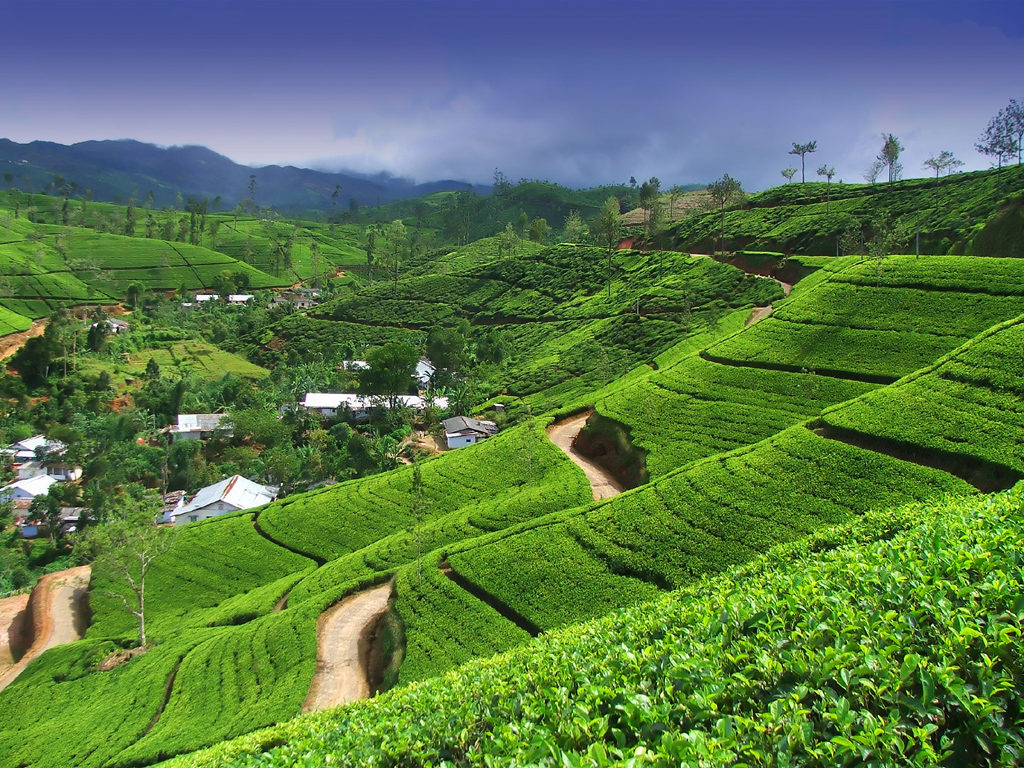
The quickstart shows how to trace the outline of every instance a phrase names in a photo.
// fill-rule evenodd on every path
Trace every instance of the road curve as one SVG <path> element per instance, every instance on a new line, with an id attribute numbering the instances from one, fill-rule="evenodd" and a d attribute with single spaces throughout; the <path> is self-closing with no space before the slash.
<path id="1" fill-rule="evenodd" d="M 392 590 L 392 583 L 388 583 L 348 597 L 322 613 L 317 623 L 318 648 L 316 669 L 310 690 L 303 705 L 303 712 L 321 711 L 360 699 L 368 698 L 370 694 L 366 665 L 366 645 L 375 620 L 386 610 Z"/>
<path id="2" fill-rule="evenodd" d="M 41 578 L 32 591 L 33 623 L 33 643 L 18 662 L 0 672 L 0 691 L 10 685 L 29 663 L 49 648 L 76 641 L 81 638 L 78 612 L 88 589 L 91 571 L 90 565 L 73 568 L 45 575 Z"/>
<path id="3" fill-rule="evenodd" d="M 575 463 L 583 469 L 591 486 L 594 500 L 612 497 L 622 492 L 622 486 L 600 465 L 576 451 L 572 444 L 573 440 L 583 427 L 593 411 L 588 411 L 552 424 L 547 429 L 548 438 Z"/>

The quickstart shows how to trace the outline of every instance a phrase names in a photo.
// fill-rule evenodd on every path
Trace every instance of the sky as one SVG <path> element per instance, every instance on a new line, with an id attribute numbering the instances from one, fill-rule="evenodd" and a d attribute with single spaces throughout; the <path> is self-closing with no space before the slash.
<path id="1" fill-rule="evenodd" d="M 806 157 L 809 181 L 822 164 L 835 166 L 837 179 L 859 183 L 889 131 L 900 138 L 906 177 L 926 175 L 925 158 L 950 149 L 970 170 L 990 166 L 972 147 L 990 118 L 1013 97 L 1024 101 L 1024 3 L 1001 0 L 704 0 L 516 0 L 292 0 L 283 3 L 266 0 L 0 0 L 6 34 L 0 50 L 0 136 L 20 142 L 131 138 L 163 145 L 201 144 L 247 165 L 283 164 L 405 176 L 420 181 L 448 178 L 489 184 L 498 168 L 510 179 L 545 179 L 576 187 L 658 177 L 663 185 L 709 182 L 727 172 L 752 191 L 784 182 L 779 171 L 800 161 L 787 153 L 793 142 L 817 141 L 818 151 Z"/>

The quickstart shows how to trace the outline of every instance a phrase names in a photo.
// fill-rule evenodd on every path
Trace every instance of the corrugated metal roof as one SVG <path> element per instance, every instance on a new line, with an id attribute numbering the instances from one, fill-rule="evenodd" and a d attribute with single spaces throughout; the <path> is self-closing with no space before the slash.
<path id="1" fill-rule="evenodd" d="M 220 501 L 239 509 L 248 509 L 268 503 L 276 497 L 277 488 L 257 484 L 239 475 L 234 475 L 214 484 L 206 487 L 197 492 L 190 502 L 172 513 L 175 517 L 210 505 Z"/>

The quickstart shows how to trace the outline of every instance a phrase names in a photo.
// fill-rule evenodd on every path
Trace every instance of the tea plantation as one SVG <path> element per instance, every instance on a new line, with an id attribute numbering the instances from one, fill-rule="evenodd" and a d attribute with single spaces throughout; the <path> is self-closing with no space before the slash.
<path id="1" fill-rule="evenodd" d="M 1024 583 L 1022 493 L 1017 490 L 985 499 L 955 499 L 879 513 L 777 549 L 750 564 L 644 604 L 548 635 L 494 659 L 471 662 L 452 674 L 357 705 L 303 718 L 169 763 L 170 768 L 229 766 L 455 764 L 549 765 L 701 765 L 776 764 L 818 766 L 882 764 L 1010 766 L 1024 753 L 1024 736 L 1017 706 L 1021 692 L 1020 634 L 1024 620 L 1020 598 Z"/>
<path id="2" fill-rule="evenodd" d="M 419 342 L 437 325 L 501 337 L 507 352 L 483 387 L 507 408 L 502 431 L 478 445 L 183 528 L 149 574 L 147 614 L 153 648 L 104 672 L 98 662 L 131 643 L 135 626 L 115 595 L 125 589 L 115 575 L 96 569 L 90 590 L 91 624 L 83 640 L 46 652 L 0 695 L 0 766 L 144 767 L 172 757 L 171 766 L 412 765 L 1014 765 L 1024 759 L 1021 722 L 1022 518 L 1024 463 L 1024 260 L 979 256 L 795 257 L 784 268 L 802 278 L 787 298 L 779 282 L 685 253 L 525 243 L 506 254 L 492 237 L 451 251 L 413 256 L 400 274 L 358 281 L 306 315 L 281 316 L 252 348 L 284 365 L 329 349 L 401 339 Z M 59 303 L 112 303 L 133 280 L 155 289 L 204 286 L 224 269 L 245 271 L 255 288 L 366 266 L 359 238 L 347 227 L 216 214 L 221 226 L 195 245 L 55 223 L 66 214 L 39 200 L 32 220 L 2 215 L 0 329 L 23 330 Z M 390 691 L 366 702 L 296 720 L 317 668 L 316 627 L 322 612 L 348 595 L 390 583 Z M 819 242 L 847 217 L 867 216 L 882 205 L 970 252 L 973 241 L 935 205 L 932 184 L 904 181 L 891 191 L 842 184 L 827 215 L 817 211 L 814 184 L 772 191 L 727 214 L 727 226 L 748 226 L 766 247 Z M 592 409 L 597 413 L 587 432 L 614 431 L 640 468 L 638 486 L 596 502 L 584 473 L 544 432 L 554 420 Z M 943 179 L 979 221 L 1024 184 L 1017 170 Z M 230 362 L 172 342 L 154 352 L 216 371 Z M 699 216 L 673 226 L 678 243 L 697 243 L 712 225 Z M 118 208 L 75 203 L 80 221 Z M 770 315 L 747 327 L 751 309 L 772 304 Z"/>

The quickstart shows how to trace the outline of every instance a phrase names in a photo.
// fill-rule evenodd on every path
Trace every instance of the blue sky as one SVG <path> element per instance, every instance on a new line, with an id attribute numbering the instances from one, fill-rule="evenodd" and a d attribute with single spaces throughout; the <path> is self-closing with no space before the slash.
<path id="1" fill-rule="evenodd" d="M 488 183 L 496 166 L 511 178 L 544 178 L 575 186 L 658 176 L 664 184 L 707 182 L 727 172 L 754 190 L 782 182 L 779 170 L 799 159 L 786 155 L 793 141 L 818 140 L 819 152 L 807 158 L 809 176 L 823 162 L 836 167 L 839 178 L 857 182 L 879 149 L 883 130 L 896 133 L 904 143 L 905 176 L 924 175 L 923 160 L 943 149 L 953 150 L 971 170 L 989 165 L 972 147 L 990 117 L 1012 97 L 1024 100 L 1024 9 L 1004 0 L 822 0 L 626 1 L 364 0 L 360 2 L 169 0 L 68 2 L 0 0 L 7 33 L 0 49 L 0 135 L 17 141 L 131 138 L 162 144 L 202 144 L 248 165 L 276 163 L 405 175 L 421 181 L 446 177 Z"/>

